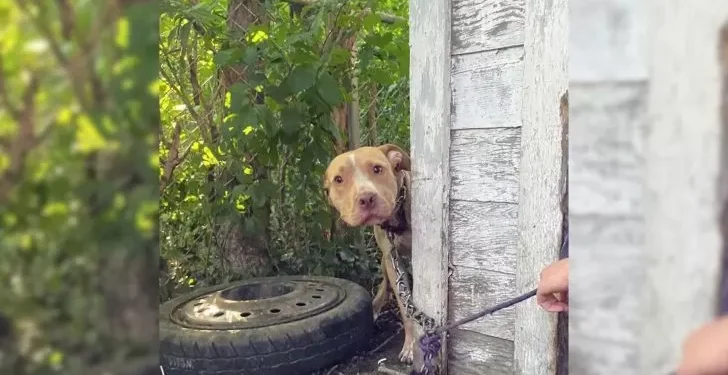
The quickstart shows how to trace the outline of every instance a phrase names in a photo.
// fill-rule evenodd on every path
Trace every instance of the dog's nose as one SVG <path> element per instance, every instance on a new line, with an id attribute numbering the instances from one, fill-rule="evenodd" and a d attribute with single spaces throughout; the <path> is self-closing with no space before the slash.
<path id="1" fill-rule="evenodd" d="M 374 207 L 376 195 L 373 193 L 363 193 L 358 196 L 357 201 L 360 208 L 366 209 L 370 209 Z"/>

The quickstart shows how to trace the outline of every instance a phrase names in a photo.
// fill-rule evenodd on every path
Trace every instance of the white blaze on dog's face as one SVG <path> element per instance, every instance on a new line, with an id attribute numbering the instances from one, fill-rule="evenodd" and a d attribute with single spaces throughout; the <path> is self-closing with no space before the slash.
<path id="1" fill-rule="evenodd" d="M 381 224 L 390 218 L 393 214 L 398 193 L 398 173 L 403 170 L 410 170 L 410 160 L 404 151 L 395 145 L 388 144 L 378 147 L 363 147 L 338 155 L 330 164 L 324 176 L 324 186 L 327 192 L 330 203 L 340 213 L 342 220 L 350 226 L 373 225 Z"/>

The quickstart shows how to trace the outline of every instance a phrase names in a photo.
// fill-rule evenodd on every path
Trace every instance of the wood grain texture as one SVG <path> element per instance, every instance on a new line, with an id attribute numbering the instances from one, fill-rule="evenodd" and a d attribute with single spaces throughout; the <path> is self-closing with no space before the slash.
<path id="1" fill-rule="evenodd" d="M 641 298 L 639 294 L 643 270 L 643 264 L 640 257 L 641 249 L 644 243 L 643 220 L 637 216 L 632 217 L 584 216 L 571 213 L 571 244 L 584 245 L 590 243 L 589 247 L 585 250 L 573 253 L 570 259 L 570 271 L 572 283 L 570 283 L 570 333 L 627 346 L 636 344 L 636 331 L 642 322 L 640 316 Z"/>
<path id="2" fill-rule="evenodd" d="M 648 32 L 645 2 L 628 0 L 579 0 L 570 2 L 569 18 L 568 23 L 572 31 L 569 35 L 570 67 L 570 77 L 573 82 L 585 83 L 637 81 L 646 80 L 648 73 L 645 62 L 648 44 L 646 34 Z"/>
<path id="3" fill-rule="evenodd" d="M 495 129 L 461 130 L 453 132 L 451 136 L 450 174 L 451 178 L 451 199 L 484 202 L 493 202 L 516 203 L 518 199 L 518 179 L 520 155 L 520 128 L 499 128 Z"/>
<path id="4" fill-rule="evenodd" d="M 441 324 L 447 320 L 448 297 L 448 237 L 449 189 L 450 185 L 449 162 L 451 119 L 451 57 L 451 4 L 449 0 L 433 0 L 426 2 L 410 0 L 410 81 L 411 157 L 413 162 L 412 193 L 412 222 L 413 254 L 412 258 L 414 303 L 424 312 Z M 443 338 L 442 353 L 439 357 L 446 374 L 447 342 Z M 421 353 L 415 353 L 416 366 L 420 366 Z"/>
<path id="5" fill-rule="evenodd" d="M 722 84 L 722 101 L 721 105 L 722 111 L 722 148 L 721 167 L 722 173 L 719 183 L 719 197 L 723 202 L 723 211 L 721 217 L 721 225 L 723 248 L 722 279 L 720 290 L 718 313 L 722 315 L 728 314 L 728 20 L 723 26 L 721 34 L 721 41 L 719 47 L 719 58 L 721 66 Z"/>
<path id="6" fill-rule="evenodd" d="M 459 329 L 455 329 L 450 332 L 451 343 L 451 349 L 449 355 L 450 373 L 460 375 L 508 375 L 513 374 L 513 342 L 511 341 L 481 334 L 471 331 Z"/>
<path id="7" fill-rule="evenodd" d="M 573 124 L 570 136 L 570 164 L 569 169 L 571 206 L 570 213 L 584 215 L 606 215 L 627 216 L 641 211 L 642 204 L 643 164 L 643 147 L 642 140 L 645 130 L 645 103 L 646 83 L 606 83 L 597 85 L 572 84 L 570 88 L 571 99 L 570 117 Z"/>
<path id="8" fill-rule="evenodd" d="M 622 83 L 580 84 L 571 82 L 570 86 L 569 183 L 570 246 L 575 250 L 570 251 L 570 308 L 569 327 L 570 342 L 569 369 L 572 374 L 609 374 L 638 375 L 638 337 L 641 321 L 641 286 L 644 282 L 642 200 L 644 166 L 642 142 L 644 131 L 645 83 Z"/>
<path id="9" fill-rule="evenodd" d="M 629 345 L 608 341 L 588 336 L 584 336 L 580 333 L 570 331 L 570 352 L 569 373 L 581 375 L 606 375 L 639 374 L 632 369 L 637 368 L 638 360 L 638 355 L 634 348 L 637 344 Z"/>
<path id="10" fill-rule="evenodd" d="M 565 134 L 561 100 L 568 88 L 568 0 L 526 0 L 527 19 L 526 23 L 523 95 L 521 138 L 521 155 L 519 180 L 516 282 L 516 295 L 525 293 L 534 288 L 544 267 L 558 259 L 562 242 L 563 220 L 562 204 L 567 186 L 563 143 Z M 557 334 L 558 315 L 544 312 L 532 300 L 515 306 L 514 365 L 516 375 L 555 375 L 559 356 Z"/>
<path id="11" fill-rule="evenodd" d="M 453 129 L 463 129 L 517 127 L 521 126 L 521 98 L 523 67 L 523 47 L 518 47 L 452 57 L 452 65 Z"/>
<path id="12" fill-rule="evenodd" d="M 518 228 L 518 206 L 514 203 L 508 203 L 452 201 L 450 216 L 451 263 L 456 266 L 462 266 L 500 272 L 510 274 L 514 274 L 516 267 L 516 259 Z"/>
<path id="13" fill-rule="evenodd" d="M 570 240 L 575 249 L 570 259 L 570 305 L 569 328 L 570 351 L 569 356 L 569 371 L 574 374 L 601 375 L 615 374 L 640 375 L 638 357 L 638 332 L 641 324 L 649 324 L 641 319 L 641 297 L 640 293 L 644 271 L 641 257 L 643 242 L 643 220 L 639 217 L 614 217 L 590 215 L 580 215 L 571 213 Z"/>
<path id="14" fill-rule="evenodd" d="M 650 122 L 645 143 L 646 169 L 645 240 L 646 262 L 645 319 L 649 319 L 649 324 L 644 324 L 641 339 L 641 374 L 652 375 L 663 374 L 677 365 L 684 340 L 691 331 L 714 317 L 717 302 L 721 255 L 721 238 L 718 220 L 722 203 L 719 199 L 717 183 L 720 179 L 722 136 L 720 105 L 721 77 L 718 52 L 721 29 L 728 18 L 728 2 L 674 0 L 664 1 L 648 1 L 650 8 L 650 23 L 657 25 L 650 50 L 652 60 L 648 102 Z"/>
<path id="15" fill-rule="evenodd" d="M 453 55 L 463 54 L 491 50 L 523 44 L 524 36 L 524 25 L 525 13 L 523 0 L 453 0 L 453 16 L 452 37 Z"/>
<path id="16" fill-rule="evenodd" d="M 515 275 L 461 266 L 454 268 L 450 281 L 449 310 L 452 321 L 460 319 L 507 300 L 515 297 Z M 514 336 L 514 308 L 510 307 L 459 327 L 471 331 L 512 341 Z"/>

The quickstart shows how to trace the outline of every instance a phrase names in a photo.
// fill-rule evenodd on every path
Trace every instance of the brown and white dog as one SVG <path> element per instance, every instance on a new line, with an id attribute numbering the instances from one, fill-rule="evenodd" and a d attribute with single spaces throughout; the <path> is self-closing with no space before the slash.
<path id="1" fill-rule="evenodd" d="M 414 330 L 413 321 L 407 317 L 404 303 L 397 292 L 397 278 L 390 254 L 395 245 L 399 255 L 408 265 L 411 255 L 410 198 L 409 194 L 411 161 L 409 157 L 400 147 L 390 144 L 377 147 L 363 147 L 338 155 L 329 165 L 324 177 L 324 187 L 330 203 L 339 213 L 343 221 L 350 226 L 374 225 L 375 240 L 382 254 L 382 264 L 383 279 L 373 300 L 373 310 L 376 317 L 389 299 L 389 287 L 393 288 L 404 327 L 405 337 L 404 344 L 399 356 L 401 361 L 411 363 L 413 358 Z M 393 242 L 387 233 L 392 234 Z"/>

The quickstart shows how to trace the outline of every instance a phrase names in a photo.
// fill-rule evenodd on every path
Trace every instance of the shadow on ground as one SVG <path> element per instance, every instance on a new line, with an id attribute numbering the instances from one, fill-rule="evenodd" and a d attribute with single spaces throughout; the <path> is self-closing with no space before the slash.
<path id="1" fill-rule="evenodd" d="M 403 345 L 404 337 L 401 324 L 396 314 L 396 310 L 386 310 L 375 322 L 375 329 L 372 338 L 366 348 L 347 361 L 326 369 L 316 372 L 310 375 L 392 375 L 400 373 L 405 375 L 409 373 L 410 366 L 403 364 L 399 361 L 398 356 Z M 385 372 L 379 372 L 380 363 L 390 371 Z"/>

